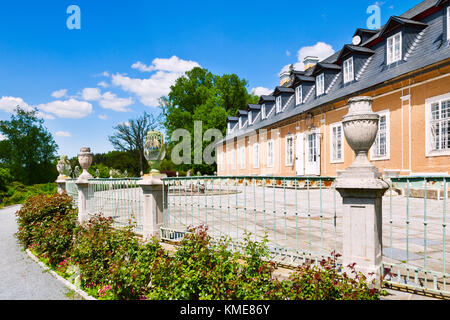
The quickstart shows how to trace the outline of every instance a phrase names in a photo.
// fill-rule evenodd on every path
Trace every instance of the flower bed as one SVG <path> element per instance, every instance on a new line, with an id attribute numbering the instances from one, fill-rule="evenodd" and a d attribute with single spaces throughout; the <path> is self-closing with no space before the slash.
<path id="1" fill-rule="evenodd" d="M 106 300 L 136 300 L 141 299 L 164 300 L 174 299 L 183 300 L 378 300 L 381 292 L 371 288 L 362 274 L 357 274 L 351 265 L 352 275 L 340 272 L 332 259 L 322 261 L 318 266 L 308 262 L 295 270 L 287 280 L 280 280 L 274 277 L 275 264 L 267 261 L 269 253 L 265 242 L 251 242 L 249 234 L 244 241 L 242 253 L 229 250 L 230 241 L 226 239 L 216 244 L 212 244 L 205 227 L 196 228 L 183 239 L 175 253 L 169 254 L 156 239 L 145 243 L 133 235 L 132 227 L 116 229 L 112 227 L 112 220 L 96 215 L 85 225 L 81 226 L 76 223 L 76 209 L 72 207 L 71 197 L 56 194 L 52 196 L 41 196 L 29 199 L 17 214 L 19 227 L 17 236 L 21 243 L 58 273 L 95 298 Z"/>

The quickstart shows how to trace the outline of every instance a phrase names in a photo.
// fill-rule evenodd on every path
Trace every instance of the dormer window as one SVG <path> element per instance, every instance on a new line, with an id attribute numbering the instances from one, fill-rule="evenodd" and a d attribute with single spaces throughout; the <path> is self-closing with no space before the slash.
<path id="1" fill-rule="evenodd" d="M 296 105 L 298 105 L 302 103 L 303 103 L 302 90 L 302 86 L 298 86 L 297 88 L 296 86 L 295 93 L 296 101 Z"/>
<path id="2" fill-rule="evenodd" d="M 319 96 L 323 94 L 324 94 L 325 90 L 325 82 L 324 75 L 323 73 L 319 75 L 318 75 L 316 79 L 316 95 Z"/>
<path id="3" fill-rule="evenodd" d="M 387 39 L 387 64 L 389 65 L 396 62 L 400 61 L 402 58 L 402 33 L 400 32 L 392 36 Z"/>
<path id="4" fill-rule="evenodd" d="M 263 120 L 267 118 L 266 113 L 266 106 L 264 103 L 261 107 L 261 116 Z"/>
<path id="5" fill-rule="evenodd" d="M 281 96 L 278 96 L 276 99 L 276 113 L 280 113 L 281 111 L 282 100 Z"/>
<path id="6" fill-rule="evenodd" d="M 242 125 L 242 119 L 240 116 L 239 121 L 239 129 L 243 129 L 242 128 L 243 123 Z"/>
<path id="7" fill-rule="evenodd" d="M 348 83 L 354 80 L 354 66 L 353 57 L 350 58 L 344 61 L 343 65 L 344 79 L 344 83 Z"/>
<path id="8" fill-rule="evenodd" d="M 252 116 L 252 112 L 249 112 L 248 115 L 248 125 L 251 125 L 252 123 L 252 119 L 253 121 Z"/>

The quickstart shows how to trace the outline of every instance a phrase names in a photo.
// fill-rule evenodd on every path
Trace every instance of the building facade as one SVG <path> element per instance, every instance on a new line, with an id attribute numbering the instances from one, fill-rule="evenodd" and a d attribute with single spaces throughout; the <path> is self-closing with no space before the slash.
<path id="1" fill-rule="evenodd" d="M 229 176 L 337 176 L 338 172 L 347 168 L 354 161 L 354 154 L 345 139 L 341 120 L 348 113 L 347 101 L 354 96 L 369 96 L 373 98 L 373 111 L 380 115 L 379 133 L 370 153 L 370 161 L 386 176 L 450 174 L 450 0 L 426 0 L 400 16 L 391 17 L 385 26 L 377 30 L 356 29 L 352 42 L 328 58 L 319 62 L 312 57 L 307 57 L 304 71 L 291 70 L 280 75 L 281 83 L 270 96 L 261 96 L 258 105 L 250 105 L 235 117 L 229 117 L 227 135 L 217 148 L 218 175 Z"/>

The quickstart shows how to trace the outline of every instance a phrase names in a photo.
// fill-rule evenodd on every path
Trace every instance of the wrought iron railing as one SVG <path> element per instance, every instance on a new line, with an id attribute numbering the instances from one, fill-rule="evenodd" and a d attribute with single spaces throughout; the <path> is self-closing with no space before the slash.
<path id="1" fill-rule="evenodd" d="M 101 214 L 105 217 L 112 217 L 115 226 L 128 226 L 131 222 L 134 226 L 135 233 L 142 233 L 143 227 L 143 193 L 141 188 L 137 183 L 142 179 L 136 178 L 126 178 L 122 179 L 90 179 L 89 182 L 87 204 L 87 210 L 90 215 Z"/>
<path id="2" fill-rule="evenodd" d="M 383 262 L 386 279 L 390 284 L 403 286 L 427 292 L 450 295 L 450 290 L 448 283 L 450 276 L 447 265 L 450 258 L 450 252 L 448 245 L 450 238 L 447 231 L 447 217 L 449 205 L 449 192 L 450 176 L 440 177 L 413 177 L 391 178 L 392 184 L 390 189 L 388 207 L 384 209 L 383 215 L 385 232 L 383 241 L 384 245 L 383 253 L 385 257 Z"/>
<path id="3" fill-rule="evenodd" d="M 67 194 L 73 198 L 73 202 L 75 206 L 78 206 L 78 188 L 76 184 L 76 180 L 74 179 L 70 179 L 66 180 L 66 190 Z"/>
<path id="4" fill-rule="evenodd" d="M 161 237 L 165 240 L 174 241 L 180 240 L 187 230 L 203 225 L 209 228 L 209 235 L 214 239 L 229 237 L 236 245 L 242 242 L 246 233 L 250 235 L 251 240 L 260 241 L 267 237 L 271 251 L 278 261 L 287 264 L 298 264 L 306 258 L 315 258 L 320 259 L 328 257 L 334 252 L 342 252 L 338 224 L 342 221 L 337 215 L 336 191 L 330 188 L 335 178 L 317 177 L 306 178 L 288 177 L 202 177 L 175 178 L 163 179 L 168 194 Z"/>

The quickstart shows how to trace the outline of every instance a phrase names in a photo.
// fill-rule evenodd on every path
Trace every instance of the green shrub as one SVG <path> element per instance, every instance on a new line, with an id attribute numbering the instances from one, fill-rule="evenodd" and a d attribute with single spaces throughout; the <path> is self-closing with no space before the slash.
<path id="1" fill-rule="evenodd" d="M 316 265 L 309 261 L 298 268 L 296 272 L 291 275 L 288 284 L 285 288 L 285 292 L 287 297 L 292 300 L 379 300 L 380 294 L 378 290 L 370 288 L 363 274 L 356 272 L 354 263 L 347 267 L 350 271 L 350 275 L 345 272 L 339 272 L 339 268 L 336 266 L 334 258 L 320 261 L 320 265 Z"/>
<path id="2" fill-rule="evenodd" d="M 66 195 L 60 195 L 56 193 L 51 196 L 43 195 L 29 198 L 17 213 L 17 221 L 19 229 L 16 236 L 25 247 L 33 246 L 34 251 L 48 259 L 50 264 L 54 266 L 67 257 L 71 251 L 74 233 L 76 226 L 77 214 L 77 210 L 73 208 L 72 198 Z"/>
<path id="3" fill-rule="evenodd" d="M 0 207 L 11 205 L 20 204 L 24 203 L 27 199 L 34 196 L 43 195 L 51 195 L 57 192 L 57 183 L 40 184 L 31 186 L 26 186 L 19 182 L 13 182 L 6 186 L 6 191 L 0 192 Z"/>
<path id="4" fill-rule="evenodd" d="M 269 261 L 270 257 L 266 239 L 262 242 L 252 242 L 248 233 L 244 238 L 240 252 L 230 249 L 230 240 L 225 238 L 217 243 L 213 243 L 207 233 L 207 227 L 194 228 L 186 235 L 173 255 L 162 249 L 158 241 L 141 242 L 132 232 L 132 226 L 124 228 L 113 228 L 112 219 L 99 215 L 92 217 L 84 226 L 76 226 L 76 211 L 72 206 L 72 199 L 66 195 L 56 195 L 50 196 L 38 196 L 29 199 L 17 213 L 19 228 L 16 236 L 27 247 L 32 246 L 34 250 L 61 274 L 78 280 L 79 285 L 90 294 L 101 299 L 124 300 L 128 299 L 179 300 L 374 300 L 379 298 L 380 294 L 378 290 L 370 288 L 364 276 L 355 271 L 354 265 L 348 266 L 351 274 L 341 273 L 334 259 L 323 260 L 319 265 L 308 262 L 296 269 L 287 280 L 279 280 L 274 276 L 275 264 Z"/>
<path id="5" fill-rule="evenodd" d="M 13 178 L 10 173 L 10 171 L 9 169 L 0 167 L 0 191 L 5 191 L 7 190 L 7 186 L 13 179 Z"/>

